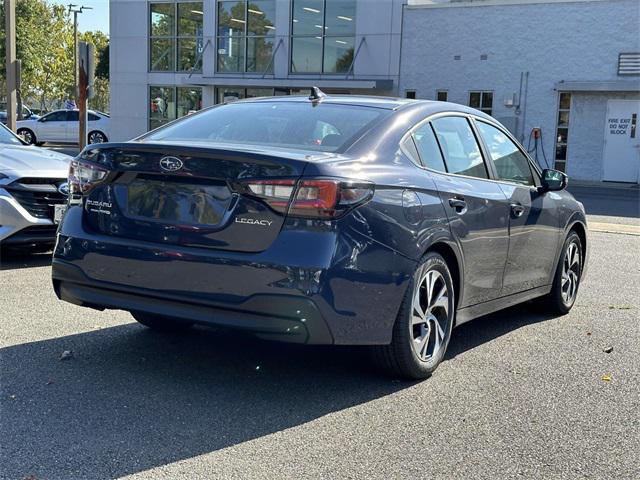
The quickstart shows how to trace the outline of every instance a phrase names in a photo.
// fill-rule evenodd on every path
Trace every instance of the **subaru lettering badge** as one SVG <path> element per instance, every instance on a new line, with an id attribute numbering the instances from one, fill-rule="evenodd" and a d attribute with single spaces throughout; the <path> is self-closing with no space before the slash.
<path id="1" fill-rule="evenodd" d="M 69 194 L 69 186 L 67 182 L 64 182 L 58 186 L 58 192 L 62 194 L 63 195 L 68 196 Z"/>
<path id="2" fill-rule="evenodd" d="M 160 159 L 160 166 L 162 170 L 169 172 L 174 172 L 179 170 L 183 168 L 183 162 L 179 158 L 172 156 L 166 156 Z"/>

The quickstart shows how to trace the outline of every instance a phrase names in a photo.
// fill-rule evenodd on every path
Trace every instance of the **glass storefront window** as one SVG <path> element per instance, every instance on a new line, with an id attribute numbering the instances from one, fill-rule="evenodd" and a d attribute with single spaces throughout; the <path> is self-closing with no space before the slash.
<path id="1" fill-rule="evenodd" d="M 248 37 L 247 42 L 247 63 L 246 72 L 256 72 L 260 73 L 265 71 L 270 65 L 274 47 L 274 37 Z"/>
<path id="2" fill-rule="evenodd" d="M 194 113 L 202 108 L 202 89 L 195 87 L 177 87 L 177 118 Z"/>
<path id="3" fill-rule="evenodd" d="M 202 36 L 203 28 L 203 18 L 204 14 L 202 10 L 203 6 L 202 2 L 177 3 L 178 15 L 178 36 L 185 36 L 198 37 Z"/>
<path id="4" fill-rule="evenodd" d="M 293 6 L 292 31 L 293 35 L 315 35 L 322 34 L 324 18 L 324 0 L 295 0 Z"/>
<path id="5" fill-rule="evenodd" d="M 323 40 L 321 36 L 315 37 L 293 37 L 291 43 L 292 52 L 291 61 L 291 71 L 297 73 L 314 73 L 322 71 L 322 58 Z"/>
<path id="6" fill-rule="evenodd" d="M 249 2 L 247 8 L 247 22 L 248 20 L 247 31 L 247 35 L 264 36 L 275 34 L 275 3 L 270 0 L 255 0 Z"/>
<path id="7" fill-rule="evenodd" d="M 150 89 L 150 102 L 149 123 L 150 129 L 156 128 L 175 119 L 175 87 L 160 87 L 152 86 Z"/>
<path id="8" fill-rule="evenodd" d="M 202 89 L 198 87 L 153 86 L 150 86 L 149 91 L 150 110 L 149 111 L 149 128 L 154 129 L 171 121 L 194 112 L 202 108 Z"/>
<path id="9" fill-rule="evenodd" d="M 151 59 L 150 71 L 175 71 L 175 39 L 163 38 L 151 39 L 150 45 L 151 55 L 150 61 Z"/>
<path id="10" fill-rule="evenodd" d="M 325 30 L 325 35 L 329 36 L 355 36 L 355 12 L 356 6 L 354 1 L 350 0 L 329 0 L 326 5 Z"/>
<path id="11" fill-rule="evenodd" d="M 327 73 L 347 73 L 353 60 L 354 52 L 354 37 L 325 37 L 324 60 L 324 71 Z"/>
<path id="12" fill-rule="evenodd" d="M 275 23 L 275 0 L 232 1 L 222 0 L 217 3 L 218 13 L 217 38 L 217 71 L 222 73 L 241 72 L 272 73 L 272 59 L 274 47 Z"/>
<path id="13" fill-rule="evenodd" d="M 202 38 L 203 32 L 203 2 L 185 2 L 171 3 L 166 2 L 162 3 L 151 3 L 149 7 L 150 23 L 150 38 L 149 71 L 190 71 L 201 67 L 200 56 L 203 46 Z"/>
<path id="14" fill-rule="evenodd" d="M 292 53 L 290 69 L 292 73 L 343 73 L 348 72 L 354 57 L 356 0 L 293 0 L 291 36 Z"/>
<path id="15" fill-rule="evenodd" d="M 172 36 L 174 33 L 174 5 L 170 3 L 150 3 L 150 15 L 151 29 L 150 27 L 151 36 Z"/>
<path id="16" fill-rule="evenodd" d="M 220 72 L 239 72 L 244 70 L 244 60 L 245 54 L 244 50 L 245 44 L 245 38 L 241 37 L 223 37 L 218 39 L 218 59 L 217 70 Z"/>
<path id="17" fill-rule="evenodd" d="M 290 90 L 281 88 L 255 88 L 233 87 L 221 87 L 216 89 L 216 93 L 217 103 L 228 103 L 246 98 L 275 96 L 288 95 L 290 94 Z"/>

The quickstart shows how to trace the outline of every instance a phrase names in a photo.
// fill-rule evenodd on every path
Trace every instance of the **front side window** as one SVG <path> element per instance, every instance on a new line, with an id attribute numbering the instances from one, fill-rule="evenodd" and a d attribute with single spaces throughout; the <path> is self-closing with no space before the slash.
<path id="1" fill-rule="evenodd" d="M 202 89 L 198 87 L 151 86 L 149 91 L 150 95 L 149 112 L 149 128 L 154 129 L 180 117 L 193 113 L 202 108 Z"/>
<path id="2" fill-rule="evenodd" d="M 479 147 L 474 134 L 468 121 L 465 117 L 454 116 L 450 117 L 443 117 L 433 120 L 432 124 L 437 137 L 438 142 L 444 155 L 448 172 L 468 176 L 480 178 L 488 178 L 487 170 Z"/>
<path id="3" fill-rule="evenodd" d="M 434 170 L 442 172 L 446 172 L 444 161 L 433 130 L 431 124 L 427 122 L 418 128 L 413 134 L 414 141 L 423 165 Z"/>
<path id="4" fill-rule="evenodd" d="M 49 114 L 43 117 L 40 121 L 44 122 L 61 121 L 66 121 L 67 117 L 67 115 L 66 111 L 57 111 Z"/>
<path id="5" fill-rule="evenodd" d="M 290 69 L 292 73 L 348 73 L 354 58 L 355 38 L 355 22 L 356 0 L 294 0 L 292 12 L 291 64 Z"/>
<path id="6" fill-rule="evenodd" d="M 192 141 L 291 148 L 327 152 L 333 152 L 355 140 L 376 121 L 390 112 L 380 109 L 347 105 L 321 104 L 314 107 L 308 103 L 259 101 L 254 103 L 239 102 L 224 104 L 187 118 L 147 135 L 143 140 L 156 141 Z"/>
<path id="7" fill-rule="evenodd" d="M 489 91 L 471 91 L 469 95 L 469 106 L 478 110 L 479 110 L 488 115 L 492 115 L 493 97 L 493 92 Z"/>
<path id="8" fill-rule="evenodd" d="M 275 0 L 238 0 L 234 1 L 222 0 L 218 2 L 217 49 L 217 71 L 222 73 L 229 72 L 242 72 L 273 73 L 272 58 L 275 46 Z"/>
<path id="9" fill-rule="evenodd" d="M 149 3 L 150 21 L 149 57 L 150 61 L 149 71 L 188 71 L 201 69 L 201 55 L 203 47 L 202 37 L 203 33 L 203 2 L 156 3 Z"/>
<path id="10" fill-rule="evenodd" d="M 489 151 L 489 155 L 495 167 L 499 179 L 531 186 L 535 185 L 528 159 L 512 141 L 500 130 L 484 122 L 477 122 L 478 129 Z"/>

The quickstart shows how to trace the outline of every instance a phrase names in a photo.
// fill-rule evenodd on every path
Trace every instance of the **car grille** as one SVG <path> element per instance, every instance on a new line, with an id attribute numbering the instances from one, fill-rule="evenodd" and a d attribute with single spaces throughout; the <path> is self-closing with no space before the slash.
<path id="1" fill-rule="evenodd" d="M 43 179 L 26 178 L 16 180 L 4 188 L 16 199 L 18 203 L 34 217 L 52 220 L 54 215 L 54 205 L 63 204 L 67 201 L 67 197 L 58 191 L 59 184 L 64 183 L 65 179 L 42 178 Z"/>

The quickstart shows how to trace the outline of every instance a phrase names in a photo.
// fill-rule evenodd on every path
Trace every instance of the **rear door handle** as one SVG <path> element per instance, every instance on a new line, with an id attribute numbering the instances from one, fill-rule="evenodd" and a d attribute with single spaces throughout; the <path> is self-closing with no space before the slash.
<path id="1" fill-rule="evenodd" d="M 451 207 L 459 214 L 463 214 L 465 213 L 467 209 L 467 205 L 466 201 L 460 198 L 457 198 L 453 197 L 455 198 L 450 198 L 448 201 Z"/>
<path id="2" fill-rule="evenodd" d="M 513 203 L 515 204 L 511 204 L 511 210 L 514 216 L 517 217 L 521 217 L 525 211 L 525 207 L 520 204 L 519 204 Z"/>

